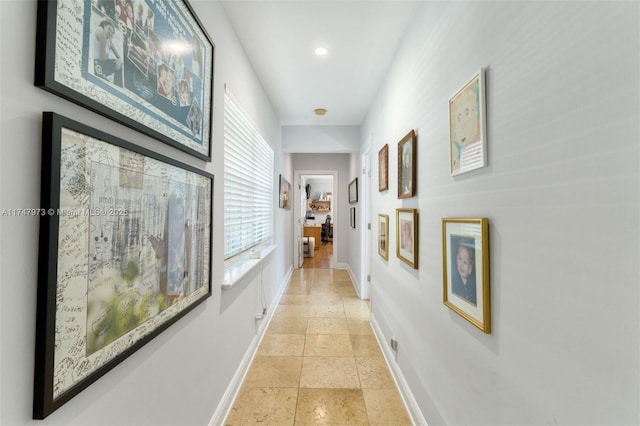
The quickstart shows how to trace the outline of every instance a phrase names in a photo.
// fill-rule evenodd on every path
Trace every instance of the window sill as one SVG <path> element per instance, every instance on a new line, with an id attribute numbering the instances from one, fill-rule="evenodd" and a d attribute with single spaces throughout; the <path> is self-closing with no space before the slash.
<path id="1" fill-rule="evenodd" d="M 226 269 L 224 273 L 224 280 L 222 285 L 222 289 L 227 289 L 233 287 L 238 282 L 254 268 L 258 265 L 271 253 L 275 250 L 277 246 L 272 245 L 262 247 L 259 251 L 259 258 L 248 258 Z"/>

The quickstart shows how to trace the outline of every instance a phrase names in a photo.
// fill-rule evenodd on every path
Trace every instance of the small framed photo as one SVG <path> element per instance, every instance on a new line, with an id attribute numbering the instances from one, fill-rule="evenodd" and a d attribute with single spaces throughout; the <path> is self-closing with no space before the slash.
<path id="1" fill-rule="evenodd" d="M 489 251 L 488 218 L 467 219 L 453 218 L 443 218 L 442 223 L 443 247 L 443 294 L 444 304 L 487 334 L 491 332 L 489 268 Z"/>
<path id="2" fill-rule="evenodd" d="M 279 184 L 279 207 L 285 209 L 290 209 L 291 206 L 290 203 L 291 185 L 287 179 L 280 175 Z"/>
<path id="3" fill-rule="evenodd" d="M 389 216 L 382 214 L 378 214 L 378 253 L 383 259 L 388 260 L 388 251 L 389 243 L 388 239 L 389 231 Z"/>
<path id="4" fill-rule="evenodd" d="M 355 229 L 356 227 L 356 209 L 355 207 L 351 207 L 350 210 L 350 226 Z"/>
<path id="5" fill-rule="evenodd" d="M 413 197 L 416 192 L 416 136 L 414 130 L 411 130 L 408 134 L 404 136 L 400 142 L 398 142 L 398 198 L 400 199 Z"/>
<path id="6" fill-rule="evenodd" d="M 378 174 L 379 192 L 383 191 L 388 190 L 388 152 L 389 148 L 388 144 L 385 144 L 378 154 Z"/>
<path id="7" fill-rule="evenodd" d="M 358 179 L 357 177 L 352 181 L 351 181 L 348 187 L 349 201 L 349 203 L 357 203 L 358 201 Z"/>
<path id="8" fill-rule="evenodd" d="M 484 69 L 480 69 L 460 90 L 449 99 L 450 140 L 450 174 L 453 176 L 486 166 L 486 129 Z"/>
<path id="9" fill-rule="evenodd" d="M 398 258 L 413 268 L 418 270 L 418 213 L 417 209 L 396 209 L 396 253 Z"/>

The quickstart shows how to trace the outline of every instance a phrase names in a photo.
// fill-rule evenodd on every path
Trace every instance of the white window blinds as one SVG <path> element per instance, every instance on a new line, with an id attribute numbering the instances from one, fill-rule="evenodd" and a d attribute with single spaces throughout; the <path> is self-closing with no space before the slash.
<path id="1" fill-rule="evenodd" d="M 273 182 L 274 178 L 274 154 L 272 149 L 254 127 L 229 94 L 225 90 L 224 105 L 224 238 L 225 261 L 257 245 L 271 241 L 274 204 Z"/>

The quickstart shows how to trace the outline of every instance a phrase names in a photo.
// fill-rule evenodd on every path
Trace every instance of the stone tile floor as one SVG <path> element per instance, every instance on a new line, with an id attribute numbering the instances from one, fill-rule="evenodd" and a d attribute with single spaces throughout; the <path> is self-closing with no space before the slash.
<path id="1" fill-rule="evenodd" d="M 294 273 L 267 330 L 225 424 L 229 426 L 262 425 L 396 425 L 400 426 L 412 424 L 369 323 L 370 308 L 367 301 L 358 299 L 347 271 L 328 269 L 297 269 Z"/>

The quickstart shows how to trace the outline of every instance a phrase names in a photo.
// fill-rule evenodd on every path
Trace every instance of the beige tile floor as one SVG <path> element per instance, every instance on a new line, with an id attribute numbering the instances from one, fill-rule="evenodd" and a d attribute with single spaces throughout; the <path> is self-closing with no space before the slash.
<path id="1" fill-rule="evenodd" d="M 411 425 L 411 421 L 399 394 L 370 325 L 368 302 L 358 299 L 347 271 L 328 269 L 300 269 L 295 271 L 268 328 L 226 422 L 228 426 L 261 425 Z"/>

